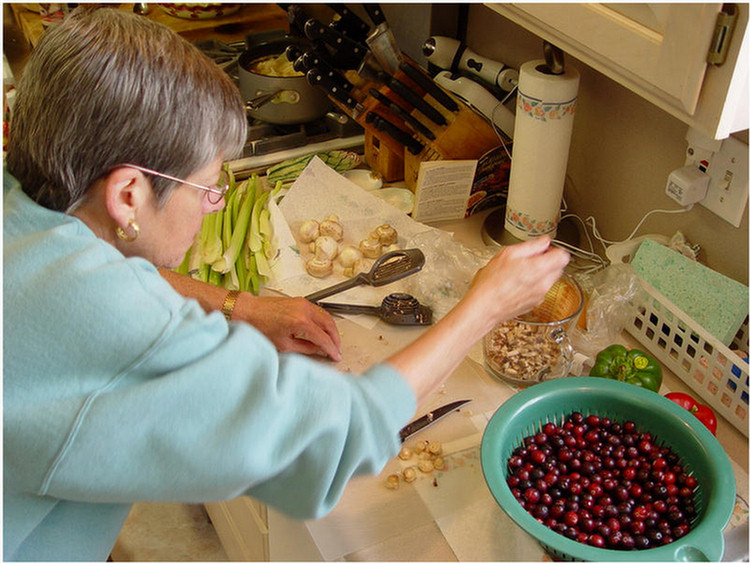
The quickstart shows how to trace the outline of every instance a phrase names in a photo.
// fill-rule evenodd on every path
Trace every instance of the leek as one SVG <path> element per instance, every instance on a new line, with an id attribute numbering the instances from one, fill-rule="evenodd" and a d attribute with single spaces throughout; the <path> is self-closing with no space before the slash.
<path id="1" fill-rule="evenodd" d="M 234 229 L 231 234 L 226 250 L 220 259 L 212 264 L 212 268 L 222 273 L 228 273 L 234 265 L 245 241 L 252 210 L 254 206 L 254 202 L 249 192 L 243 201 L 238 215 L 238 219 Z M 257 179 L 253 178 L 253 185 Z M 228 217 L 225 221 L 227 223 Z"/>

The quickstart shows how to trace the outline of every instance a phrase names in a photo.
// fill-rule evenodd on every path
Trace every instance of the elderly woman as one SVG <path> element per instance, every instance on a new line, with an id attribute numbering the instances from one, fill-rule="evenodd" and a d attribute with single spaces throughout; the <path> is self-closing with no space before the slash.
<path id="1" fill-rule="evenodd" d="M 479 272 L 465 298 L 435 326 L 386 361 L 355 377 L 294 351 L 340 357 L 336 325 L 326 313 L 300 299 L 265 300 L 212 287 L 156 269 L 178 266 L 205 215 L 223 208 L 221 163 L 237 154 L 245 137 L 245 118 L 239 94 L 227 77 L 188 43 L 160 25 L 113 9 L 76 12 L 44 37 L 31 56 L 18 89 L 4 187 L 4 558 L 18 560 L 105 560 L 134 501 L 207 502 L 249 494 L 296 517 L 319 517 L 334 506 L 350 476 L 378 472 L 399 449 L 398 430 L 414 415 L 416 404 L 441 384 L 474 344 L 497 322 L 528 310 L 540 301 L 567 263 L 568 256 L 543 238 L 503 250 Z"/>

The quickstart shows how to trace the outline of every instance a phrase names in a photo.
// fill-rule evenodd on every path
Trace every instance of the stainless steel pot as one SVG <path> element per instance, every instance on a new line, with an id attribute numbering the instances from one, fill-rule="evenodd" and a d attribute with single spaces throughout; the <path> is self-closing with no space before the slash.
<path id="1" fill-rule="evenodd" d="M 250 47 L 242 53 L 238 61 L 239 71 L 239 87 L 249 115 L 262 121 L 275 124 L 296 124 L 312 121 L 325 115 L 331 109 L 332 104 L 323 90 L 309 84 L 304 76 L 279 77 L 263 75 L 251 70 L 254 62 L 272 55 L 281 55 L 289 45 L 296 45 L 303 49 L 310 47 L 297 38 L 286 37 Z"/>

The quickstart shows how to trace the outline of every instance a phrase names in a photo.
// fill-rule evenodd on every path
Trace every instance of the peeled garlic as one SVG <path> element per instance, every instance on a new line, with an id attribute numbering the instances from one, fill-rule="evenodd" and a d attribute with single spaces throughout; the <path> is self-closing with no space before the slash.
<path id="1" fill-rule="evenodd" d="M 330 260 L 334 260 L 338 254 L 338 243 L 333 237 L 327 236 L 319 236 L 315 241 L 315 252 L 316 256 L 328 258 Z"/>
<path id="2" fill-rule="evenodd" d="M 376 228 L 371 236 L 375 235 L 378 239 L 382 245 L 387 246 L 393 244 L 397 241 L 398 235 L 395 229 L 391 225 L 387 224 L 382 224 Z"/>
<path id="3" fill-rule="evenodd" d="M 316 221 L 311 219 L 303 222 L 300 227 L 298 232 L 300 241 L 306 243 L 312 242 L 320 235 L 319 228 L 319 223 Z"/>

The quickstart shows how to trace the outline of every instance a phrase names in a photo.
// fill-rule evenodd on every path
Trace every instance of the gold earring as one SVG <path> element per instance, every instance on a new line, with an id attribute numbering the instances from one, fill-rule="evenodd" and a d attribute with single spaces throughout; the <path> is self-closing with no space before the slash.
<path id="1" fill-rule="evenodd" d="M 128 221 L 128 226 L 133 230 L 134 234 L 131 238 L 122 228 L 118 226 L 116 230 L 117 237 L 126 242 L 131 242 L 135 241 L 139 237 L 140 229 L 134 218 Z"/>

